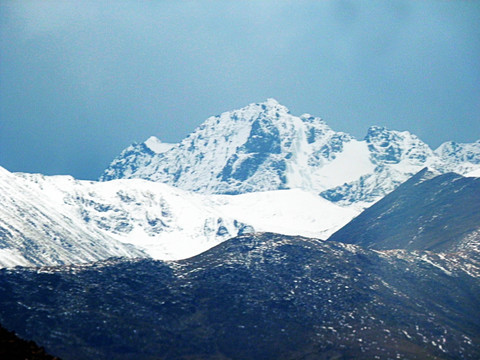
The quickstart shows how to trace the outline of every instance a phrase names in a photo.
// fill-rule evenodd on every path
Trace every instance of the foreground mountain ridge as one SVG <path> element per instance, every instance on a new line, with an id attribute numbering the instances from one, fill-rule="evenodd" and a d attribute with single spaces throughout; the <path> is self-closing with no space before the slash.
<path id="1" fill-rule="evenodd" d="M 396 131 L 377 126 L 370 127 L 365 138 L 360 141 L 348 134 L 332 130 L 322 119 L 306 114 L 299 116 L 292 115 L 287 108 L 272 98 L 264 102 L 251 104 L 241 109 L 223 113 L 209 118 L 181 142 L 161 147 L 158 139 L 150 138 L 147 142 L 130 146 L 117 157 L 101 177 L 102 182 L 119 178 L 141 178 L 166 183 L 186 190 L 210 194 L 232 194 L 292 188 L 299 188 L 322 196 L 329 200 L 344 205 L 356 205 L 363 208 L 378 200 L 426 166 L 443 173 L 452 171 L 464 174 L 480 168 L 480 140 L 472 144 L 445 143 L 434 151 L 416 136 L 406 131 Z"/>
<path id="2" fill-rule="evenodd" d="M 32 341 L 27 341 L 20 338 L 13 332 L 7 330 L 0 325 L 0 358 L 4 360 L 62 360 L 46 353 L 44 349 L 40 347 Z"/>
<path id="3" fill-rule="evenodd" d="M 430 252 L 388 251 L 370 250 L 354 245 L 267 233 L 255 233 L 231 239 L 193 258 L 172 262 L 145 260 L 112 260 L 91 265 L 33 269 L 0 270 L 0 322 L 24 336 L 40 343 L 50 352 L 67 360 L 96 359 L 253 359 L 408 359 L 477 359 L 480 354 L 480 301 L 479 264 L 457 254 L 438 254 Z"/>

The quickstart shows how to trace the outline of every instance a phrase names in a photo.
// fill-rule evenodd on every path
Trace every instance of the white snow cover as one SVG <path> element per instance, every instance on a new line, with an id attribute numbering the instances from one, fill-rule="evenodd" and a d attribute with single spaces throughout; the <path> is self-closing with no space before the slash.
<path id="1" fill-rule="evenodd" d="M 311 193 L 298 189 L 292 189 L 234 195 L 218 195 L 204 196 L 210 205 L 220 212 L 252 226 L 257 232 L 272 232 L 290 235 L 298 235 L 326 239 L 343 224 L 347 223 L 360 212 L 351 208 L 341 207 Z"/>
<path id="2" fill-rule="evenodd" d="M 255 192 L 291 188 L 299 188 L 316 193 L 373 171 L 374 166 L 369 162 L 369 153 L 366 144 L 360 143 L 347 134 L 335 132 L 326 125 L 324 121 L 306 114 L 299 117 L 291 115 L 287 108 L 272 98 L 263 103 L 252 104 L 242 109 L 211 117 L 180 143 L 164 153 L 147 156 L 141 151 L 134 153 L 131 148 L 120 156 L 105 173 L 102 179 L 107 180 L 115 178 L 142 178 L 170 184 L 187 190 L 210 194 Z M 333 170 L 341 169 L 341 174 L 333 173 L 329 167 L 322 169 L 326 165 L 330 165 Z M 343 166 L 349 162 L 349 170 Z"/>
<path id="3" fill-rule="evenodd" d="M 476 169 L 478 170 L 475 170 L 463 176 L 470 177 L 480 177 L 480 169 Z"/>
<path id="4" fill-rule="evenodd" d="M 473 143 L 457 143 L 452 141 L 446 142 L 439 146 L 435 151 L 436 154 L 450 162 L 460 163 L 467 162 L 474 164 L 480 164 L 480 140 Z"/>
<path id="5" fill-rule="evenodd" d="M 359 213 L 355 210 L 340 207 L 316 195 L 299 190 L 290 190 L 254 193 L 242 195 L 203 195 L 185 191 L 165 184 L 138 179 L 127 179 L 104 182 L 78 181 L 69 176 L 45 176 L 37 174 L 13 174 L 0 167 L 0 230 L 3 246 L 0 252 L 0 267 L 19 265 L 52 265 L 89 262 L 104 259 L 114 256 L 149 257 L 165 260 L 179 259 L 194 256 L 238 234 L 256 231 L 267 231 L 325 238 Z"/>
<path id="6" fill-rule="evenodd" d="M 426 166 L 439 173 L 451 171 L 477 176 L 480 168 L 480 140 L 472 144 L 445 143 L 434 152 L 415 135 L 405 131 L 395 131 L 372 125 L 364 140 L 356 140 L 350 135 L 332 130 L 324 121 L 308 114 L 295 116 L 272 98 L 263 103 L 251 104 L 244 108 L 209 118 L 179 144 L 165 144 L 155 137 L 127 147 L 105 172 L 101 182 L 78 181 L 68 176 L 49 177 L 31 174 L 12 174 L 0 167 L 0 266 L 27 265 L 53 265 L 65 263 L 79 263 L 104 259 L 113 256 L 142 257 L 149 256 L 164 260 L 190 257 L 238 234 L 254 231 L 268 231 L 286 234 L 325 238 L 345 224 L 363 209 L 379 199 Z"/>
<path id="7" fill-rule="evenodd" d="M 4 248 L 6 249 L 0 249 L 0 261 L 1 267 L 28 266 L 33 264 L 25 258 L 18 249 L 8 248 Z"/>
<path id="8" fill-rule="evenodd" d="M 251 104 L 241 109 L 223 113 L 209 118 L 181 142 L 162 152 L 153 154 L 140 145 L 128 147 L 111 165 L 102 176 L 103 181 L 121 178 L 140 178 L 169 184 L 187 190 L 207 194 L 233 194 L 284 189 L 301 189 L 324 197 L 339 204 L 364 208 L 381 198 L 424 167 L 429 167 L 443 173 L 453 171 L 464 174 L 480 168 L 480 141 L 470 144 L 445 143 L 434 151 L 417 137 L 407 131 L 395 131 L 373 125 L 363 140 L 357 140 L 348 134 L 332 130 L 322 119 L 306 114 L 299 116 L 292 115 L 287 108 L 272 98 L 264 102 Z M 150 138 L 144 145 L 151 149 Z"/>
<path id="9" fill-rule="evenodd" d="M 95 228 L 88 227 L 76 214 L 69 211 L 67 207 L 57 206 L 62 200 L 61 194 L 46 187 L 41 191 L 37 190 L 26 181 L 0 167 L 0 266 L 27 265 L 55 265 L 67 263 L 81 263 L 94 261 L 115 256 L 136 257 L 145 255 L 142 251 L 118 242 Z M 43 187 L 44 177 L 38 176 L 39 186 Z M 63 177 L 52 177 L 50 181 L 63 180 Z"/>
<path id="10" fill-rule="evenodd" d="M 327 189 L 342 185 L 349 182 L 355 181 L 363 175 L 369 174 L 374 171 L 375 167 L 370 160 L 370 155 L 367 144 L 363 141 L 352 140 L 349 142 L 345 143 L 343 151 L 337 155 L 334 160 L 324 165 L 318 173 L 319 178 Z"/>

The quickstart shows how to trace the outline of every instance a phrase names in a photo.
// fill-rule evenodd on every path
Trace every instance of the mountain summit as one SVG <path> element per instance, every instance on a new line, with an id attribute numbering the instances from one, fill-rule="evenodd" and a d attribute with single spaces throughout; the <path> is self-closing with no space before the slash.
<path id="1" fill-rule="evenodd" d="M 462 145 L 470 151 L 469 156 L 452 157 L 448 151 L 442 150 L 435 152 L 417 137 L 407 131 L 399 132 L 376 126 L 370 128 L 364 140 L 358 140 L 348 134 L 332 130 L 322 119 L 306 114 L 299 116 L 292 115 L 287 108 L 272 98 L 262 103 L 253 103 L 241 109 L 223 113 L 209 118 L 191 134 L 178 144 L 165 146 L 151 146 L 160 142 L 155 138 L 150 138 L 144 143 L 132 145 L 122 152 L 102 175 L 101 180 L 106 181 L 119 178 L 140 178 L 169 184 L 187 190 L 210 194 L 234 194 L 283 189 L 298 188 L 321 195 L 329 200 L 343 204 L 364 204 L 376 201 L 426 166 L 438 169 L 443 172 L 450 171 L 468 172 L 480 168 L 480 164 L 476 160 L 480 155 L 480 147 Z"/>
<path id="2" fill-rule="evenodd" d="M 235 194 L 249 192 L 294 188 L 313 189 L 318 192 L 343 183 L 325 171 L 321 173 L 316 171 L 336 159 L 337 155 L 345 151 L 352 155 L 356 152 L 368 154 L 366 146 L 362 146 L 349 135 L 333 131 L 323 120 L 307 115 L 298 117 L 291 115 L 288 109 L 273 99 L 268 99 L 266 102 L 251 104 L 241 109 L 208 118 L 203 124 L 181 142 L 165 152 L 155 153 L 144 144 L 135 145 L 125 150 L 104 173 L 102 180 L 137 177 L 167 183 L 184 189 L 206 193 Z M 369 163 L 365 162 L 357 167 L 352 179 L 369 171 Z"/>

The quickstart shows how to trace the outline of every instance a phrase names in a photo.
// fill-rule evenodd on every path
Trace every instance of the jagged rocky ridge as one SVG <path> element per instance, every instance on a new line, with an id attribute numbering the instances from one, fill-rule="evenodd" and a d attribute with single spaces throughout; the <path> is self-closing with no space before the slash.
<path id="1" fill-rule="evenodd" d="M 142 260 L 133 261 L 117 260 L 85 266 L 33 269 L 0 270 L 0 321 L 23 336 L 41 343 L 51 352 L 68 360 L 93 358 L 98 359 L 282 359 L 478 359 L 480 355 L 480 288 L 478 264 L 455 254 L 444 256 L 429 252 L 375 251 L 353 245 L 264 233 L 241 236 L 227 241 L 194 258 L 173 262 Z"/>
<path id="2" fill-rule="evenodd" d="M 103 181 L 120 178 L 141 178 L 165 183 L 188 190 L 204 193 L 231 194 L 291 188 L 298 188 L 319 194 L 329 200 L 345 205 L 356 205 L 364 207 L 378 200 L 427 165 L 443 173 L 452 171 L 463 174 L 480 168 L 480 141 L 470 144 L 445 143 L 434 152 L 414 134 L 372 126 L 364 139 L 360 141 L 345 133 L 333 131 L 322 119 L 306 114 L 298 117 L 291 114 L 288 109 L 274 100 L 270 99 L 263 103 L 251 104 L 244 108 L 208 118 L 202 125 L 178 144 L 164 146 L 155 138 L 150 138 L 147 142 L 130 146 L 117 157 L 101 177 Z"/>
<path id="3" fill-rule="evenodd" d="M 135 179 L 101 182 L 79 181 L 67 176 L 46 176 L 35 174 L 13 174 L 0 167 L 0 267 L 20 265 L 25 266 L 55 265 L 81 263 L 106 259 L 110 257 L 152 257 L 158 259 L 178 259 L 196 255 L 219 243 L 237 235 L 256 231 L 271 231 L 294 235 L 317 236 L 325 239 L 359 213 L 355 210 L 342 208 L 320 197 L 297 189 L 232 196 L 226 195 L 203 195 L 191 193 L 164 184 Z"/>

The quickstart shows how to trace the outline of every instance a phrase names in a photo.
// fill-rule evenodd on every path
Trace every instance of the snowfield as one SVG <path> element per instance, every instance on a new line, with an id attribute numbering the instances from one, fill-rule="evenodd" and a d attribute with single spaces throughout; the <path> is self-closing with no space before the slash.
<path id="1" fill-rule="evenodd" d="M 284 190 L 236 195 L 202 195 L 186 191 L 164 184 L 138 179 L 127 179 L 104 182 L 78 181 L 69 176 L 45 176 L 37 174 L 13 174 L 2 168 L 0 174 L 0 187 L 3 203 L 0 209 L 0 230 L 2 234 L 2 248 L 0 252 L 0 266 L 7 267 L 18 265 L 52 265 L 68 263 L 79 263 L 104 259 L 114 256 L 143 257 L 165 260 L 175 260 L 194 256 L 234 236 L 257 231 L 265 231 L 321 238 L 325 239 L 359 213 L 357 209 L 340 207 L 316 195 L 300 190 Z"/>

